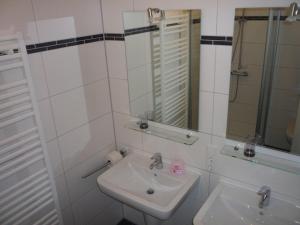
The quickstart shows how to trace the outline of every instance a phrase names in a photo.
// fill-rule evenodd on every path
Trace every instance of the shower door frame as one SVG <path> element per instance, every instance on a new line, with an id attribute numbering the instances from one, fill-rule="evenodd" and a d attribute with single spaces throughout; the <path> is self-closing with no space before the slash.
<path id="1" fill-rule="evenodd" d="M 276 65 L 278 49 L 278 43 L 280 27 L 281 10 L 280 8 L 276 9 L 271 8 L 269 14 L 267 34 L 266 41 L 264 58 L 263 67 L 262 79 L 261 84 L 259 101 L 258 105 L 256 125 L 256 130 L 255 135 L 259 144 L 264 146 L 265 141 L 267 125 L 270 111 L 270 107 L 272 94 L 273 80 L 275 75 L 276 69 Z M 276 18 L 276 20 L 273 19 Z M 276 22 L 276 24 L 273 23 Z"/>

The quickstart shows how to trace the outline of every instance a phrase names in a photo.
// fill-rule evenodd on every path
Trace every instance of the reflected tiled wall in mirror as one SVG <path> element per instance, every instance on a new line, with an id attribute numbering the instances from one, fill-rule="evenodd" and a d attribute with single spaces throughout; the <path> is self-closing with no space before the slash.
<path id="1" fill-rule="evenodd" d="M 298 135 L 296 131 L 300 120 L 298 109 L 300 81 L 300 69 L 299 65 L 300 53 L 300 21 L 287 22 L 287 9 L 283 8 L 258 8 L 254 9 L 236 9 L 232 56 L 232 63 L 227 133 L 228 138 L 240 141 L 245 141 L 249 138 L 256 136 L 258 144 L 299 155 Z"/>

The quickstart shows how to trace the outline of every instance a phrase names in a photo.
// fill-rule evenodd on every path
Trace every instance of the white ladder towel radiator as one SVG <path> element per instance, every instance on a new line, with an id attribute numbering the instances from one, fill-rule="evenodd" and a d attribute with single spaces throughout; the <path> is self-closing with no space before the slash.
<path id="1" fill-rule="evenodd" d="M 156 121 L 175 126 L 185 128 L 187 128 L 188 124 L 189 97 L 190 67 L 190 14 L 188 11 L 184 11 L 178 15 L 168 16 L 160 21 L 159 26 L 159 31 L 152 32 L 151 37 L 152 62 L 152 66 L 154 97 L 154 116 Z"/>
<path id="2" fill-rule="evenodd" d="M 63 224 L 59 207 L 58 200 L 51 169 L 47 154 L 46 147 L 35 97 L 33 87 L 27 56 L 26 48 L 21 34 L 8 37 L 0 37 L 0 225 L 54 225 Z"/>

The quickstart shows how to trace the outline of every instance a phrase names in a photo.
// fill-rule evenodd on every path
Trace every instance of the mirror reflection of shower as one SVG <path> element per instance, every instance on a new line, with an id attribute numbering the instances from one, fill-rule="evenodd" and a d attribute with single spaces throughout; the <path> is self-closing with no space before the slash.
<path id="1" fill-rule="evenodd" d="M 235 68 L 234 63 L 237 52 L 238 50 L 238 56 L 237 69 L 233 69 L 231 72 L 231 76 L 235 76 L 236 81 L 235 88 L 233 92 L 233 97 L 230 98 L 230 103 L 235 102 L 238 96 L 239 86 L 240 77 L 243 77 L 248 76 L 248 72 L 244 70 L 243 71 L 242 63 L 243 43 L 244 30 L 244 26 L 247 21 L 245 18 L 245 9 L 243 9 L 242 12 L 242 16 L 237 18 L 238 24 L 238 29 L 237 34 L 236 41 L 233 45 L 232 62 L 232 68 Z"/>
<path id="2" fill-rule="evenodd" d="M 295 154 L 300 154 L 300 68 L 300 40 L 299 36 L 300 24 L 300 12 L 298 3 L 293 3 L 286 8 L 257 8 L 237 9 L 236 11 L 234 35 L 233 42 L 231 79 L 230 82 L 230 94 L 228 114 L 227 138 L 243 142 L 247 142 L 248 137 L 260 137 L 258 144 L 283 151 Z"/>

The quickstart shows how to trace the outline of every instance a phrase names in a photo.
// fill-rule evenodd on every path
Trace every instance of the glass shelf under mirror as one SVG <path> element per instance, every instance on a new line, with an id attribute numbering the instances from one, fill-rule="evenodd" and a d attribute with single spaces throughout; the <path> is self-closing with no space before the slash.
<path id="1" fill-rule="evenodd" d="M 189 134 L 185 134 L 171 130 L 166 129 L 161 127 L 157 127 L 150 124 L 149 123 L 149 127 L 146 129 L 141 129 L 139 126 L 139 122 L 134 121 L 130 121 L 124 126 L 127 128 L 137 131 L 155 136 L 169 140 L 177 142 L 182 144 L 191 145 L 195 143 L 199 138 L 190 134 L 192 132 L 189 132 Z"/>
<path id="2" fill-rule="evenodd" d="M 248 161 L 254 163 L 262 165 L 281 170 L 299 175 L 300 175 L 300 163 L 286 159 L 259 152 L 256 152 L 255 156 L 253 157 L 248 157 L 244 156 L 243 152 L 244 150 L 243 148 L 239 148 L 235 146 L 226 145 L 221 149 L 221 154 L 232 157 Z"/>

